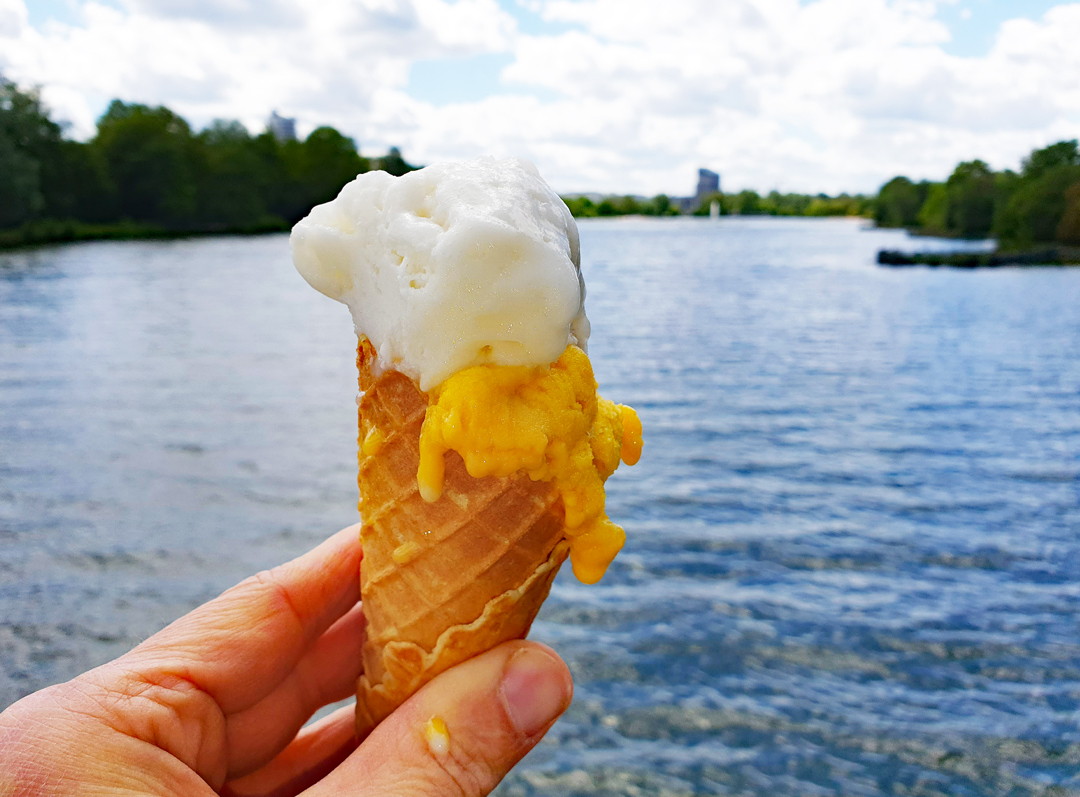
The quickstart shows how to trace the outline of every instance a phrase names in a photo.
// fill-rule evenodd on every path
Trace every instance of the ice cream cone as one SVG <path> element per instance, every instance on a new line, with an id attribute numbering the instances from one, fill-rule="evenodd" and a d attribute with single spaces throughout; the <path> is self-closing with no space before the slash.
<path id="1" fill-rule="evenodd" d="M 447 452 L 444 493 L 436 502 L 424 502 L 418 490 L 419 437 L 428 399 L 410 378 L 394 370 L 373 376 L 374 351 L 365 339 L 357 350 L 362 394 L 359 411 L 362 538 L 361 592 L 368 630 L 362 653 L 364 672 L 357 684 L 356 731 L 360 738 L 435 675 L 504 641 L 525 637 L 567 553 L 562 502 L 550 482 L 532 480 L 522 472 L 508 478 L 472 478 L 457 453 Z"/>

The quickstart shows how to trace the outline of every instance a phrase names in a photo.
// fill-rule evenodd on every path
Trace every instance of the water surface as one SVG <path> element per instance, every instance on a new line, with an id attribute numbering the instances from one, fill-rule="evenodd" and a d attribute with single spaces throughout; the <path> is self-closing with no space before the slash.
<path id="1" fill-rule="evenodd" d="M 562 573 L 532 635 L 558 648 L 576 674 L 576 700 L 567 716 L 503 786 L 501 794 L 1029 795 L 1080 790 L 1080 269 L 890 270 L 872 264 L 877 248 L 953 247 L 837 220 L 606 220 L 582 224 L 582 255 L 594 332 L 591 353 L 604 395 L 637 407 L 647 430 L 643 461 L 609 481 L 609 513 L 629 530 L 629 543 L 601 584 L 586 588 Z M 0 705 L 109 659 L 246 575 L 294 556 L 354 519 L 355 373 L 347 311 L 309 289 L 291 268 L 285 236 L 84 244 L 0 255 Z"/>

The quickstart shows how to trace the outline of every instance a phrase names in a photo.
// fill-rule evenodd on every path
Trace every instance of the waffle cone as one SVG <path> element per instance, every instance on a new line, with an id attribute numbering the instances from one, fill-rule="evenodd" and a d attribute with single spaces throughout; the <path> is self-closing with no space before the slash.
<path id="1" fill-rule="evenodd" d="M 361 593 L 368 627 L 362 653 L 364 672 L 357 684 L 356 729 L 360 738 L 433 677 L 452 666 L 508 640 L 525 637 L 567 553 L 562 502 L 549 482 L 531 481 L 523 472 L 508 478 L 472 478 L 457 453 L 447 452 L 443 496 L 430 504 L 418 492 L 419 437 L 428 401 L 411 379 L 395 371 L 372 375 L 373 349 L 364 341 L 357 352 L 362 397 L 359 410 L 362 537 Z"/>

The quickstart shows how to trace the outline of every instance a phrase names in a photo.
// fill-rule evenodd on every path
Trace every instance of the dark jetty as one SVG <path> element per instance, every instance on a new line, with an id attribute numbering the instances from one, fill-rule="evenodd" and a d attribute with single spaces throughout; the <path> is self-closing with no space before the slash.
<path id="1" fill-rule="evenodd" d="M 893 250 L 882 250 L 878 252 L 877 261 L 880 265 L 897 267 L 917 265 L 939 267 L 976 268 L 1011 266 L 1080 265 L 1080 248 L 1068 247 L 1051 247 L 1042 249 L 1011 252 L 951 252 L 929 253 L 909 253 Z"/>

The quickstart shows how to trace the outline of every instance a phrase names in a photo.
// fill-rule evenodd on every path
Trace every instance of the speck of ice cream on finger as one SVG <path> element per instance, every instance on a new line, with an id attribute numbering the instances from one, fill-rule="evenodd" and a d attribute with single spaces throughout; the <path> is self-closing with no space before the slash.
<path id="1" fill-rule="evenodd" d="M 450 737 L 447 727 L 443 719 L 437 716 L 432 716 L 426 723 L 424 731 L 425 739 L 433 755 L 442 757 L 447 754 L 449 749 Z"/>

